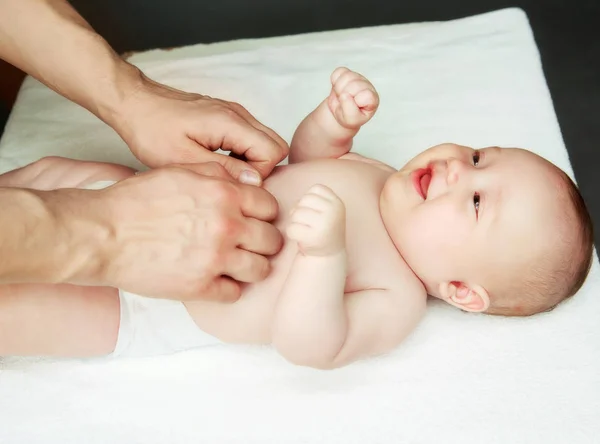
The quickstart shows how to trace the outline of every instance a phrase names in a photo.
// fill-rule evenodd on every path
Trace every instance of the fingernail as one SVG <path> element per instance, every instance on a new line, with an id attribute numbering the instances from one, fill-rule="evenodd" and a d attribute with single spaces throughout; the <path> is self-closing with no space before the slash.
<path id="1" fill-rule="evenodd" d="M 240 182 L 251 185 L 260 185 L 261 183 L 261 178 L 257 172 L 250 170 L 244 170 L 240 175 Z"/>

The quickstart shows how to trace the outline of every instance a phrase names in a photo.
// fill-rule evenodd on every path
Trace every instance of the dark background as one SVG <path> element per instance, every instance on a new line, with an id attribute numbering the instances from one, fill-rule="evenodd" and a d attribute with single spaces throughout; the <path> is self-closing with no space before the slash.
<path id="1" fill-rule="evenodd" d="M 72 0 L 72 4 L 119 53 L 161 47 L 170 47 L 243 38 L 252 38 L 375 25 L 453 19 L 513 6 L 521 7 L 528 15 L 542 58 L 542 63 L 562 132 L 581 191 L 590 209 L 596 226 L 600 226 L 600 128 L 598 120 L 600 103 L 600 0 L 381 0 L 216 0 Z M 3 116 L 8 113 L 21 79 L 20 72 L 0 64 L 0 132 L 3 125 Z M 596 233 L 596 246 L 600 247 L 600 228 Z"/>

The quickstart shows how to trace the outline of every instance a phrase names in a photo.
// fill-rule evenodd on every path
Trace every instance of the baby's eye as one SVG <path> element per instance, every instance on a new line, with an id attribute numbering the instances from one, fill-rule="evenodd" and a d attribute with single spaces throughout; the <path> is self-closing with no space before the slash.
<path id="1" fill-rule="evenodd" d="M 476 215 L 478 216 L 479 207 L 480 201 L 480 197 L 479 193 L 475 193 L 473 199 Z"/>
<path id="2" fill-rule="evenodd" d="M 474 166 L 478 166 L 480 159 L 480 152 L 476 150 L 474 152 L 472 157 Z"/>

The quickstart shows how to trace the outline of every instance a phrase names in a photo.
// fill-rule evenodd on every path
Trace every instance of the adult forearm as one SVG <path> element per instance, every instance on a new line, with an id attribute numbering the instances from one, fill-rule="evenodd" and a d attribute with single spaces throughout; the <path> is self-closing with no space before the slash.
<path id="1" fill-rule="evenodd" d="M 67 98 L 84 107 L 109 124 L 115 119 L 128 95 L 134 91 L 141 74 L 137 69 L 120 58 L 111 48 L 65 0 L 0 0 L 0 57 L 23 70 Z"/>
<path id="2" fill-rule="evenodd" d="M 93 203 L 83 193 L 90 193 L 90 191 L 68 189 L 44 192 L 15 188 L 0 188 L 0 283 L 70 283 L 93 284 L 100 283 L 103 270 L 106 265 L 106 249 L 110 235 L 109 225 L 102 221 L 104 216 L 93 207 Z"/>

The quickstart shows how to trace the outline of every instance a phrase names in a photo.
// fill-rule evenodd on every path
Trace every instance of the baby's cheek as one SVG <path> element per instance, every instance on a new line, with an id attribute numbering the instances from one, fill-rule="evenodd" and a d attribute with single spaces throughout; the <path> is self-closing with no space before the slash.
<path id="1" fill-rule="evenodd" d="M 437 250 L 453 250 L 462 248 L 468 239 L 468 231 L 470 225 L 458 211 L 451 205 L 440 204 L 426 215 L 419 224 L 427 235 L 428 241 Z"/>

